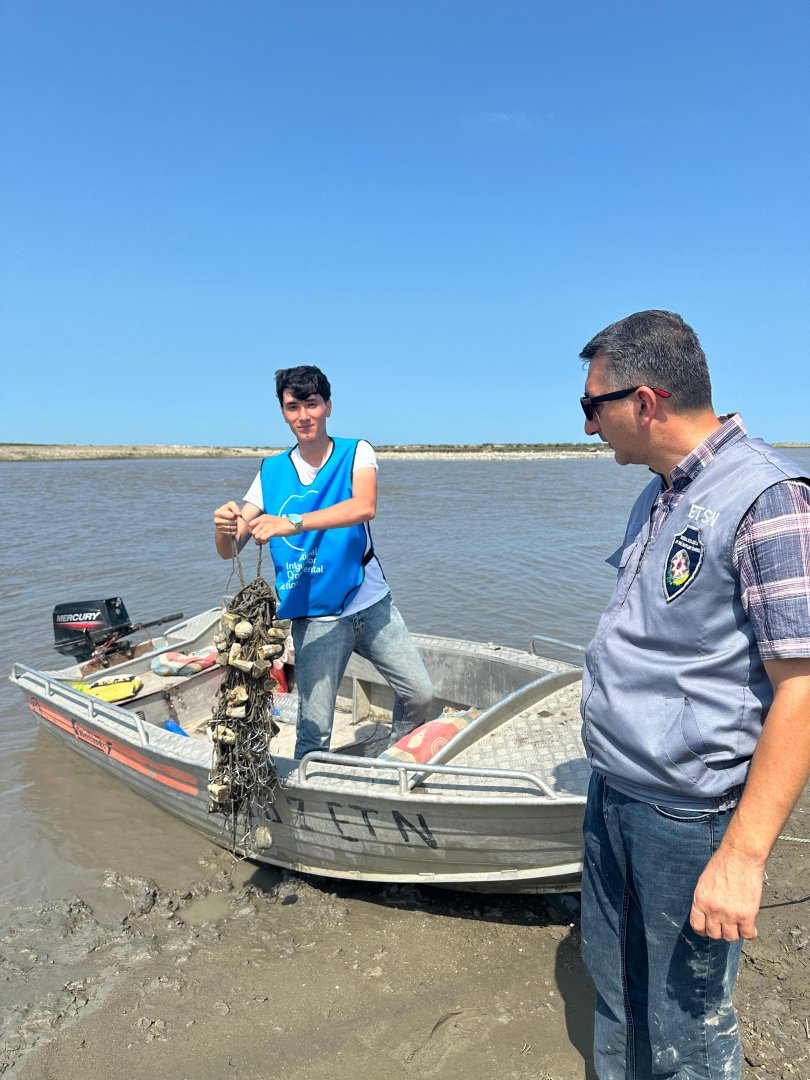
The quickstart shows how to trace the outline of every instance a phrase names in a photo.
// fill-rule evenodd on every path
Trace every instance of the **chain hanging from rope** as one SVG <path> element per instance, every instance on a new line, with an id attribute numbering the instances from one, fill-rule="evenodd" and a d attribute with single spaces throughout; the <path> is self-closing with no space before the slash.
<path id="1" fill-rule="evenodd" d="M 263 811 L 274 802 L 273 792 L 277 781 L 274 762 L 270 753 L 270 741 L 279 729 L 273 719 L 273 692 L 280 685 L 273 675 L 273 663 L 284 651 L 288 624 L 281 624 L 276 618 L 276 600 L 273 590 L 261 576 L 262 545 L 259 549 L 256 577 L 247 584 L 234 542 L 234 558 L 238 569 L 241 586 L 222 616 L 221 629 L 214 640 L 218 650 L 217 662 L 224 670 L 210 724 L 213 747 L 213 761 L 208 784 L 209 812 L 223 814 L 234 845 L 252 849 L 251 808 L 257 811 L 256 818 L 263 821 Z"/>

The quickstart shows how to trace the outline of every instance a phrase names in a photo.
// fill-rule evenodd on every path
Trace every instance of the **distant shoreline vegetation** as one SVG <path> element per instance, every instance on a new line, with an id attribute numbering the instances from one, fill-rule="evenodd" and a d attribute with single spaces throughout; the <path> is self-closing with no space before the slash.
<path id="1" fill-rule="evenodd" d="M 288 447 L 145 445 L 126 444 L 116 445 L 99 445 L 0 443 L 0 461 L 54 461 L 199 458 L 259 458 L 283 452 Z M 375 450 L 381 457 L 410 459 L 442 457 L 472 459 L 612 456 L 612 451 L 600 442 L 582 443 L 375 444 Z M 776 442 L 776 446 L 786 449 L 810 447 L 810 443 Z"/>

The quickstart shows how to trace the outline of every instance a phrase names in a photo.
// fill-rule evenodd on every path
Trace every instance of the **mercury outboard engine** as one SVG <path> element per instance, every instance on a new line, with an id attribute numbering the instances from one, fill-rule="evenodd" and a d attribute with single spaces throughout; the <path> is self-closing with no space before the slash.
<path id="1" fill-rule="evenodd" d="M 62 655 L 74 657 L 77 662 L 81 663 L 90 659 L 98 648 L 134 631 L 122 597 L 58 604 L 53 611 L 54 646 Z"/>

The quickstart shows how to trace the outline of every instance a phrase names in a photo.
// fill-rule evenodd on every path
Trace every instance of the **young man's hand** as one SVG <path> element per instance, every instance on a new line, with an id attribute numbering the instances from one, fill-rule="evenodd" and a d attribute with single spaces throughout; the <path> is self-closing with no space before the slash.
<path id="1" fill-rule="evenodd" d="M 213 518 L 216 529 L 221 533 L 227 536 L 236 536 L 238 529 L 238 525 L 241 515 L 240 509 L 238 505 L 231 501 L 216 509 Z"/>
<path id="2" fill-rule="evenodd" d="M 284 537 L 294 535 L 296 531 L 294 525 L 285 517 L 263 514 L 249 523 L 248 527 L 255 542 L 261 544 L 267 543 L 270 539 L 280 536 Z"/>

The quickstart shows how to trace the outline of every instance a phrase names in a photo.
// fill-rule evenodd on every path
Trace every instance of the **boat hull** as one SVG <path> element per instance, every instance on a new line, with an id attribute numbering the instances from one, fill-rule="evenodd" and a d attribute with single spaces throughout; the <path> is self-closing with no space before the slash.
<path id="1" fill-rule="evenodd" d="M 415 882 L 439 886 L 518 891 L 568 891 L 578 889 L 581 872 L 581 841 L 582 799 L 548 800 L 539 795 L 493 796 L 482 779 L 476 789 L 458 795 L 452 790 L 404 789 L 395 772 L 371 784 L 361 775 L 354 784 L 352 768 L 331 771 L 338 774 L 332 783 L 329 768 L 316 763 L 303 778 L 298 761 L 276 759 L 279 780 L 268 806 L 251 818 L 253 845 L 244 854 L 257 861 L 303 873 L 370 882 Z M 210 813 L 207 792 L 209 746 L 144 724 L 119 707 L 98 703 L 60 685 L 25 694 L 28 707 L 45 730 L 152 802 L 223 846 L 241 851 L 222 815 Z M 121 724 L 117 712 L 133 718 L 131 723 Z"/>

